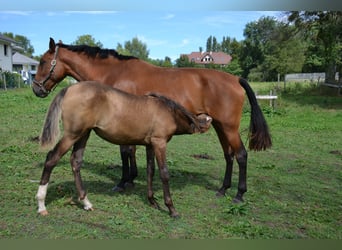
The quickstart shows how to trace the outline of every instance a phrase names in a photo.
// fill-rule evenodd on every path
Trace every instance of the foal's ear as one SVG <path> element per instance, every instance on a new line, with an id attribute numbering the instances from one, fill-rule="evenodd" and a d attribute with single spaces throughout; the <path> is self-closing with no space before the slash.
<path id="1" fill-rule="evenodd" d="M 54 53 L 55 51 L 55 47 L 56 47 L 54 39 L 50 37 L 49 48 L 49 52 Z"/>

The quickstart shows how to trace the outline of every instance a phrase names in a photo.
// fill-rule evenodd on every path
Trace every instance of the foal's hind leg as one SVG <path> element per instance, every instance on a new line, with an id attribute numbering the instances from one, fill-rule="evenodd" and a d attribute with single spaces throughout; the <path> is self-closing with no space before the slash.
<path id="1" fill-rule="evenodd" d="M 92 204 L 89 201 L 87 197 L 86 192 L 84 188 L 81 176 L 80 171 L 83 161 L 83 155 L 86 145 L 88 139 L 90 134 L 90 131 L 89 131 L 77 141 L 74 145 L 70 160 L 71 165 L 74 176 L 76 188 L 77 188 L 78 194 L 80 200 L 84 205 L 84 209 L 87 210 L 93 210 Z"/>
<path id="2" fill-rule="evenodd" d="M 57 164 L 63 155 L 69 150 L 73 143 L 73 141 L 68 138 L 63 137 L 57 145 L 48 153 L 44 164 L 44 168 L 42 174 L 39 187 L 36 196 L 38 203 L 38 212 L 42 215 L 47 215 L 48 213 L 45 206 L 45 201 L 49 180 L 53 169 Z"/>
<path id="3" fill-rule="evenodd" d="M 154 208 L 160 209 L 160 208 L 157 202 L 154 197 L 153 186 L 153 180 L 155 172 L 155 155 L 153 147 L 147 144 L 146 149 L 147 169 L 147 188 L 148 186 L 147 196 L 150 203 Z"/>
<path id="4" fill-rule="evenodd" d="M 166 141 L 155 140 L 153 143 L 154 150 L 158 165 L 159 169 L 160 177 L 162 182 L 163 188 L 164 202 L 167 207 L 168 207 L 170 216 L 173 217 L 178 217 L 179 215 L 174 207 L 170 192 L 169 185 L 169 174 L 167 165 L 166 160 Z"/>

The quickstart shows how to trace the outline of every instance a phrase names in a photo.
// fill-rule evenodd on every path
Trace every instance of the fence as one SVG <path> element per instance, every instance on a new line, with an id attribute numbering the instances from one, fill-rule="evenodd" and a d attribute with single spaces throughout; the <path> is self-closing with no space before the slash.
<path id="1" fill-rule="evenodd" d="M 299 73 L 297 74 L 287 74 L 286 73 L 284 82 L 298 81 L 303 82 L 308 81 L 312 83 L 315 83 L 313 82 L 317 81 L 317 83 L 326 81 L 325 80 L 325 73 Z"/>
<path id="2" fill-rule="evenodd" d="M 337 72 L 335 76 L 335 79 L 336 83 L 332 83 L 328 82 L 325 81 L 325 73 L 306 73 L 290 74 L 286 74 L 284 80 L 284 90 L 286 87 L 286 83 L 289 82 L 293 81 L 300 82 L 305 82 L 310 81 L 308 82 L 315 84 L 313 83 L 317 82 L 317 85 L 324 86 L 332 87 L 334 88 L 338 88 L 338 93 L 341 94 L 342 84 L 342 82 L 339 82 L 339 73 Z"/>
<path id="3" fill-rule="evenodd" d="M 3 71 L 5 72 L 0 72 L 0 88 L 5 90 L 8 88 L 19 88 L 25 85 L 25 84 L 20 74 L 14 73 L 7 71 Z"/>

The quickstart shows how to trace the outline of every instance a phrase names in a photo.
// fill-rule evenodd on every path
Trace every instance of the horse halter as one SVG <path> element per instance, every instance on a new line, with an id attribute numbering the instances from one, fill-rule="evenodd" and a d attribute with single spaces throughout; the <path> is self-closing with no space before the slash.
<path id="1" fill-rule="evenodd" d="M 53 59 L 50 64 L 51 64 L 51 69 L 50 67 L 49 73 L 45 79 L 41 81 L 36 81 L 34 78 L 33 83 L 34 84 L 38 86 L 39 86 L 42 91 L 47 94 L 50 93 L 51 90 L 46 90 L 45 85 L 45 84 L 51 77 L 54 71 L 55 67 L 57 63 L 57 61 L 56 61 L 59 48 L 58 44 L 57 46 L 56 44 L 54 57 Z"/>

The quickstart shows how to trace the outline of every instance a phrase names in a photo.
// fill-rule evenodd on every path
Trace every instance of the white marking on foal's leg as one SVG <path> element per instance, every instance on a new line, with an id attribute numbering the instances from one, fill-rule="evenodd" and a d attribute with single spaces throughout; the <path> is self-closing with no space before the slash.
<path id="1" fill-rule="evenodd" d="M 79 201 L 82 203 L 83 203 L 84 207 L 85 210 L 89 211 L 93 211 L 93 206 L 89 200 L 88 199 L 86 195 L 85 198 Z"/>
<path id="2" fill-rule="evenodd" d="M 37 192 L 36 196 L 38 203 L 38 213 L 40 213 L 42 215 L 46 215 L 48 214 L 45 206 L 45 201 L 48 185 L 48 183 L 44 185 L 40 185 Z"/>

